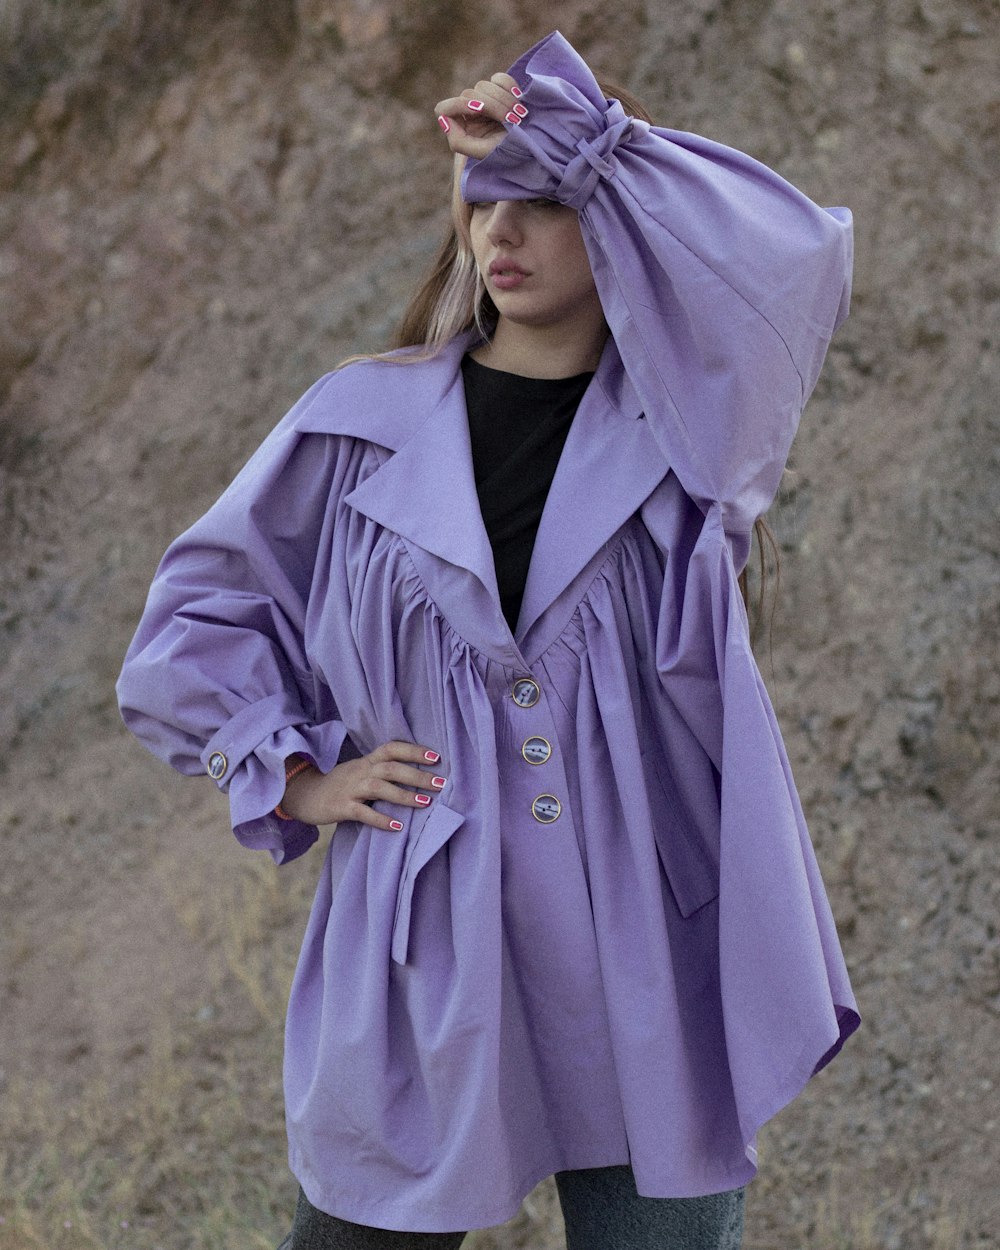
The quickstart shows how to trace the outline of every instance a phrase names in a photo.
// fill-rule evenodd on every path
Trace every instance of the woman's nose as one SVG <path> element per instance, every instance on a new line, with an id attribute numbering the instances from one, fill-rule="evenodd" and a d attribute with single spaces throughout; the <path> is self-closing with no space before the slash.
<path id="1" fill-rule="evenodd" d="M 505 242 L 518 243 L 521 238 L 521 228 L 519 206 L 518 201 L 497 201 L 494 205 L 490 215 L 487 233 L 491 241 L 495 243 Z"/>

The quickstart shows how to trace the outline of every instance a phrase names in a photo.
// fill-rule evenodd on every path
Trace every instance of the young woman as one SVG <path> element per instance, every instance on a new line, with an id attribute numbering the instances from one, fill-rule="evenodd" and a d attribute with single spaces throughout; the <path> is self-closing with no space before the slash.
<path id="1" fill-rule="evenodd" d="M 820 208 L 750 157 L 689 134 L 656 128 L 606 95 L 570 44 L 554 32 L 510 69 L 436 106 L 457 165 L 454 230 L 402 329 L 403 351 L 353 363 L 320 379 L 278 425 L 219 501 L 165 554 L 118 686 L 126 724 L 181 772 L 206 771 L 229 795 L 235 836 L 285 863 L 336 822 L 291 991 L 284 1080 L 291 1164 L 302 1190 L 289 1247 L 458 1247 L 466 1230 L 506 1221 L 538 1180 L 555 1173 L 572 1250 L 649 1247 L 708 1250 L 740 1244 L 743 1187 L 756 1171 L 754 1135 L 838 1050 L 859 1019 L 776 721 L 751 653 L 740 583 L 755 521 L 772 501 L 800 413 L 849 298 L 850 214 Z"/>

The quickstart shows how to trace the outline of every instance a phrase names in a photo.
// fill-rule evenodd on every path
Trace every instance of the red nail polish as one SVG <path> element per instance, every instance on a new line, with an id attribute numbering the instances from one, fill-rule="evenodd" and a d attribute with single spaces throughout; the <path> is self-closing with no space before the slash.
<path id="1" fill-rule="evenodd" d="M 436 762 L 440 759 L 440 755 L 438 753 L 431 750 L 424 751 L 424 759 L 432 763 Z"/>
<path id="2" fill-rule="evenodd" d="M 438 117 L 438 121 L 443 131 L 447 132 L 450 131 L 450 123 L 446 117 L 439 115 Z"/>
<path id="3" fill-rule="evenodd" d="M 485 107 L 484 102 L 474 99 L 470 99 L 467 103 L 466 107 L 471 110 L 477 112 L 482 111 Z"/>
<path id="4" fill-rule="evenodd" d="M 421 806 L 427 806 L 431 801 L 431 796 L 419 793 L 414 796 L 414 801 Z"/>
<path id="5" fill-rule="evenodd" d="M 435 787 L 441 789 L 446 783 L 446 779 L 438 776 L 431 777 L 431 784 Z"/>
<path id="6" fill-rule="evenodd" d="M 526 117 L 528 112 L 527 108 L 522 104 L 518 103 L 513 106 L 512 111 L 522 118 Z"/>
<path id="7" fill-rule="evenodd" d="M 504 119 L 514 125 L 520 125 L 522 118 L 513 112 L 509 112 Z"/>
<path id="8" fill-rule="evenodd" d="M 391 830 L 396 831 L 401 831 L 403 828 L 403 823 L 397 820 L 390 820 L 389 826 Z"/>
<path id="9" fill-rule="evenodd" d="M 521 89 L 517 85 L 510 88 L 511 92 L 515 97 L 519 97 L 523 94 Z"/>

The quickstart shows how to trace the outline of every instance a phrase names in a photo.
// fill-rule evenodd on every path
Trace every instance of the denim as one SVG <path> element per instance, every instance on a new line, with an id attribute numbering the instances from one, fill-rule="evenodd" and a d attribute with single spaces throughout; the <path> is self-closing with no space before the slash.
<path id="1" fill-rule="evenodd" d="M 740 1250 L 743 1228 L 744 1192 L 742 1188 L 695 1198 L 649 1198 L 638 1195 L 630 1166 L 625 1165 L 555 1173 L 555 1180 L 566 1227 L 566 1250 Z M 459 1250 L 466 1232 L 434 1233 L 381 1230 L 345 1221 L 315 1209 L 300 1189 L 292 1230 L 276 1250 Z"/>
<path id="2" fill-rule="evenodd" d="M 555 1180 L 566 1227 L 566 1250 L 738 1250 L 742 1242 L 744 1207 L 744 1188 L 693 1198 L 651 1198 L 638 1195 L 630 1166 L 615 1166 L 556 1173 Z"/>
<path id="3" fill-rule="evenodd" d="M 292 1230 L 276 1250 L 458 1250 L 466 1236 L 466 1232 L 431 1233 L 384 1230 L 350 1222 L 327 1214 L 312 1206 L 300 1187 Z"/>

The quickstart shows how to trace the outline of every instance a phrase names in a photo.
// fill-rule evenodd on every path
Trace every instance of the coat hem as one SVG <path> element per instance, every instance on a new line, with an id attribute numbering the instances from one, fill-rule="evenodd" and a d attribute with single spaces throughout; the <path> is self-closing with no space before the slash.
<path id="1" fill-rule="evenodd" d="M 518 1213 L 524 1198 L 542 1181 L 554 1173 L 550 1167 L 537 1168 L 526 1174 L 528 1178 L 516 1186 L 514 1195 L 501 1205 L 479 1210 L 461 1218 L 439 1205 L 423 1202 L 408 1204 L 398 1198 L 386 1200 L 384 1204 L 371 1198 L 353 1199 L 341 1192 L 335 1197 L 314 1174 L 297 1151 L 290 1146 L 288 1158 L 289 1166 L 312 1205 L 329 1215 L 358 1224 L 390 1231 L 440 1233 L 467 1231 L 498 1226 L 514 1218 Z"/>
<path id="2" fill-rule="evenodd" d="M 753 1131 L 747 1139 L 747 1158 L 756 1160 L 756 1151 L 752 1148 L 759 1129 L 798 1097 L 810 1081 L 839 1051 L 845 1042 L 860 1027 L 861 1017 L 855 1007 L 848 1004 L 834 1004 L 837 1026 L 837 1035 L 831 1043 L 820 1037 L 814 1037 L 800 1050 L 796 1060 L 775 1084 L 769 1097 L 759 1099 L 747 1116 Z"/>
<path id="3" fill-rule="evenodd" d="M 313 1206 L 331 1216 L 364 1226 L 399 1232 L 442 1233 L 465 1231 L 497 1227 L 514 1218 L 519 1212 L 525 1199 L 543 1181 L 561 1171 L 631 1165 L 632 1160 L 615 1152 L 614 1157 L 597 1157 L 590 1161 L 541 1165 L 524 1174 L 526 1178 L 515 1186 L 510 1198 L 501 1204 L 458 1215 L 453 1210 L 429 1203 L 407 1204 L 395 1199 L 388 1212 L 389 1199 L 383 1204 L 372 1198 L 353 1200 L 342 1193 L 335 1197 L 306 1164 L 304 1157 L 291 1145 L 288 1154 L 289 1167 Z M 757 1175 L 756 1161 L 750 1164 L 749 1171 L 697 1186 L 684 1186 L 682 1192 L 673 1192 L 674 1186 L 649 1186 L 636 1180 L 637 1193 L 643 1197 L 666 1199 L 693 1198 L 726 1192 L 746 1186 Z"/>

